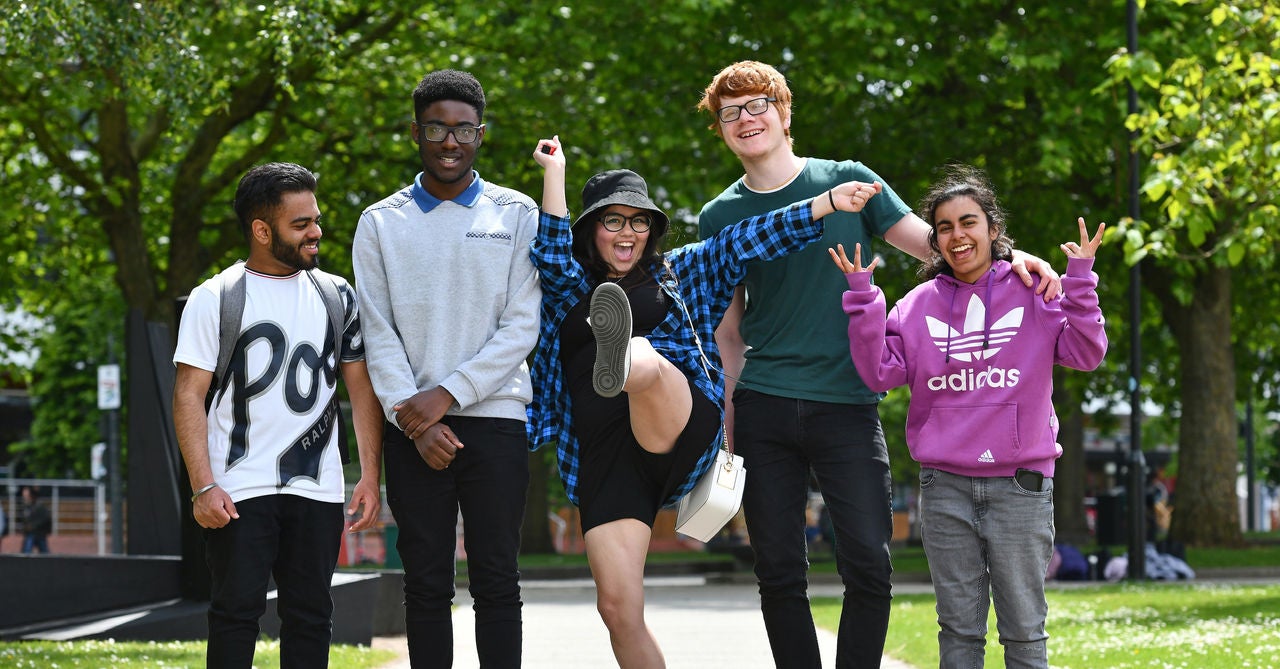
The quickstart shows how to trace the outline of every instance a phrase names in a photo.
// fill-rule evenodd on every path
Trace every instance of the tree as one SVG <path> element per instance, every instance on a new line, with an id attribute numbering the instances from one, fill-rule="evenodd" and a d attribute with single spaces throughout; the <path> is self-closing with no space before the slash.
<path id="1" fill-rule="evenodd" d="M 1236 363 L 1232 348 L 1235 308 L 1270 323 L 1275 314 L 1258 312 L 1232 294 L 1233 275 L 1240 270 L 1259 274 L 1272 271 L 1280 225 L 1276 202 L 1280 192 L 1280 95 L 1275 82 L 1280 66 L 1274 56 L 1280 43 L 1280 9 L 1268 3 L 1200 3 L 1179 2 L 1163 6 L 1166 35 L 1177 34 L 1177 48 L 1157 39 L 1155 50 L 1117 56 L 1111 64 L 1118 77 L 1139 89 L 1147 104 L 1127 122 L 1138 134 L 1138 148 L 1151 158 L 1142 188 L 1145 195 L 1156 207 L 1156 216 L 1127 223 L 1122 230 L 1129 262 L 1143 262 L 1146 287 L 1156 298 L 1179 347 L 1181 365 L 1178 503 L 1171 534 L 1188 545 L 1232 545 L 1241 542 L 1237 505 L 1222 502 L 1234 498 L 1237 464 Z"/>
<path id="2" fill-rule="evenodd" d="M 52 307 L 67 298 L 50 287 L 74 277 L 113 277 L 123 305 L 161 321 L 171 318 L 173 300 L 243 250 L 229 206 L 236 179 L 249 165 L 270 159 L 300 162 L 319 173 L 326 268 L 351 277 L 348 250 L 359 210 L 405 183 L 420 169 L 408 133 L 412 88 L 427 70 L 449 66 L 472 70 L 486 86 L 488 132 L 477 165 L 483 177 L 537 196 L 541 178 L 528 156 L 538 138 L 559 134 L 567 147 L 570 183 L 580 184 L 593 172 L 625 165 L 651 178 L 657 200 L 672 214 L 674 244 L 692 240 L 697 209 L 742 172 L 694 106 L 716 69 L 747 57 L 779 65 L 797 94 L 794 133 L 800 154 L 865 160 L 911 203 L 941 163 L 965 161 L 986 168 L 1010 210 L 1018 246 L 1055 262 L 1079 215 L 1113 223 L 1125 208 L 1123 93 L 1108 85 L 1103 63 L 1122 41 L 1123 14 L 1112 0 L 1018 6 L 994 0 L 962 0 L 932 8 L 901 0 L 881 3 L 685 0 L 645 16 L 645 36 L 638 37 L 632 3 L 567 3 L 548 0 L 402 4 L 337 0 L 256 4 L 97 3 L 47 0 L 0 19 L 0 78 L 9 93 L 0 101 L 0 155 L 5 156 L 0 203 L 20 225 L 0 232 L 10 263 L 0 265 L 0 282 L 18 290 L 0 293 L 0 304 L 21 303 L 36 314 L 64 318 Z M 1110 264 L 1099 269 L 1113 352 L 1099 373 L 1063 375 L 1061 407 L 1126 389 L 1124 281 Z M 1059 469 L 1059 523 L 1082 523 L 1082 471 L 1068 465 Z M 909 260 L 891 252 L 881 282 L 892 296 L 915 284 Z M 1147 23 L 1157 53 L 1171 54 L 1187 23 L 1164 19 Z M 1175 355 L 1148 360 L 1143 391 L 1161 399 Z M 1142 326 L 1145 347 L 1165 346 L 1168 336 L 1155 307 L 1147 306 Z M 894 454 L 895 472 L 912 467 L 898 440 Z M 1191 486 L 1188 495 L 1225 493 Z M 885 423 L 892 443 L 902 426 Z"/>
<path id="3" fill-rule="evenodd" d="M 87 237 L 105 242 L 113 257 L 113 277 L 128 308 L 142 310 L 149 320 L 172 321 L 174 298 L 186 293 L 212 265 L 242 246 L 242 237 L 228 202 L 238 178 L 249 167 L 270 157 L 302 156 L 321 148 L 324 141 L 342 142 L 344 133 L 319 132 L 327 116 L 323 107 L 310 103 L 336 86 L 359 91 L 360 68 L 341 66 L 360 60 L 403 16 L 393 8 L 359 9 L 344 3 L 329 3 L 328 11 L 234 4 L 90 3 L 67 0 L 23 5 L 2 24 L 4 64 L 0 77 L 8 93 L 2 107 L 11 121 L 0 138 L 9 159 L 6 173 L 22 176 L 7 182 L 30 230 Z M 356 129 L 351 110 L 335 120 Z M 47 298 L 30 289 L 23 296 L 38 304 Z"/>

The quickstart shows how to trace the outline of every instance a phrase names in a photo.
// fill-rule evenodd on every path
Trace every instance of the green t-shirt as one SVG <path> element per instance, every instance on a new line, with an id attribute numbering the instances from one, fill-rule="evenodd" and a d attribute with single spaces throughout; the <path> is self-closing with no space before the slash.
<path id="1" fill-rule="evenodd" d="M 872 236 L 879 237 L 911 211 L 887 183 L 860 162 L 808 158 L 805 167 L 790 184 L 770 192 L 751 191 L 740 179 L 701 209 L 698 232 L 704 239 L 741 220 L 823 194 L 829 188 L 851 180 L 881 182 L 883 188 L 860 213 L 838 212 L 825 218 L 824 236 L 804 249 L 776 260 L 749 262 L 745 283 L 747 301 L 740 332 L 747 347 L 745 366 L 737 385 L 776 396 L 846 404 L 868 404 L 878 402 L 882 395 L 869 390 L 858 375 L 849 350 L 848 317 L 842 310 L 841 296 L 849 284 L 831 260 L 827 251 L 840 242 L 851 256 L 856 243 L 862 243 L 864 261 L 870 257 Z"/>

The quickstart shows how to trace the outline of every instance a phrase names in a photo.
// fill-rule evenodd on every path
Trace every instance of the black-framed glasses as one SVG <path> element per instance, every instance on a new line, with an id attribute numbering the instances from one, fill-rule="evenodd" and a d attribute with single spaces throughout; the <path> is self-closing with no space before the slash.
<path id="1" fill-rule="evenodd" d="M 649 230 L 652 225 L 652 215 L 645 213 L 641 213 L 630 217 L 617 213 L 607 213 L 600 220 L 603 227 L 608 231 L 613 232 L 617 232 L 622 230 L 624 225 L 629 223 L 633 231 L 637 233 L 643 233 Z"/>
<path id="2" fill-rule="evenodd" d="M 467 125 L 457 126 L 448 126 L 440 124 L 430 123 L 423 124 L 415 122 L 415 126 L 419 129 L 421 138 L 430 142 L 443 142 L 449 134 L 453 134 L 455 140 L 460 144 L 472 144 L 479 138 L 481 132 L 485 127 L 484 123 L 478 126 Z"/>
<path id="3" fill-rule="evenodd" d="M 750 115 L 757 116 L 767 111 L 771 102 L 775 102 L 777 98 L 771 97 L 759 97 L 761 98 L 752 99 L 741 105 L 726 105 L 717 110 L 717 115 L 721 123 L 730 123 L 739 119 L 742 110 L 746 110 Z"/>

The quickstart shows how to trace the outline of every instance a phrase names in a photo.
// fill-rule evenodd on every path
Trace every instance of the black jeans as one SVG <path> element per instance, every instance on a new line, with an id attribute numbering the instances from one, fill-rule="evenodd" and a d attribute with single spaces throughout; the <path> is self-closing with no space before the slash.
<path id="1" fill-rule="evenodd" d="M 343 504 L 315 501 L 289 494 L 275 494 L 243 500 L 235 504 L 239 517 L 220 529 L 204 530 L 207 563 L 211 571 L 211 602 L 208 615 L 209 631 L 206 665 L 211 668 L 250 668 L 259 632 L 259 619 L 265 611 L 269 577 L 274 576 L 278 592 L 277 611 L 280 618 L 281 669 L 327 667 L 332 628 L 331 579 L 336 566 L 344 523 Z"/>
<path id="2" fill-rule="evenodd" d="M 396 546 L 405 568 L 406 629 L 412 667 L 452 667 L 453 651 L 452 605 L 454 593 L 456 528 L 459 511 L 463 517 L 470 593 L 474 601 L 476 643 L 482 668 L 520 667 L 522 644 L 521 601 L 517 558 L 529 477 L 529 458 L 524 422 L 508 419 L 446 416 L 444 420 L 464 446 L 448 469 L 439 472 L 427 466 L 412 443 L 397 427 L 388 423 L 383 431 L 388 504 L 400 529 Z"/>
<path id="3" fill-rule="evenodd" d="M 889 543 L 892 536 L 891 483 L 887 451 L 876 405 L 847 405 L 780 397 L 740 388 L 733 395 L 735 411 L 735 451 L 743 457 L 749 474 L 744 494 L 744 512 L 752 546 L 764 620 L 777 667 L 816 669 L 822 667 L 807 592 L 807 547 L 805 533 L 805 513 L 811 469 L 817 480 L 834 525 L 837 568 L 844 586 L 844 602 L 839 626 L 836 664 L 839 669 L 880 666 L 889 617 L 891 593 Z"/>

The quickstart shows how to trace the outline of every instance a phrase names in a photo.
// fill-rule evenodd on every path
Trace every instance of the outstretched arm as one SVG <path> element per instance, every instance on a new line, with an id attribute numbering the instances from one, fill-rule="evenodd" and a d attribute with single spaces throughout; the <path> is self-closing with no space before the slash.
<path id="1" fill-rule="evenodd" d="M 563 217 L 569 214 L 565 192 L 565 177 L 566 159 L 557 134 L 551 139 L 540 140 L 533 154 L 535 161 L 544 168 L 543 190 L 541 208 L 544 212 L 556 216 Z"/>
<path id="2" fill-rule="evenodd" d="M 820 219 L 837 211 L 860 212 L 870 198 L 882 191 L 882 186 L 879 182 L 865 183 L 867 182 L 850 181 L 839 185 L 824 193 L 813 198 L 811 205 L 814 219 Z"/>
<path id="3" fill-rule="evenodd" d="M 1034 286 L 1036 294 L 1043 294 L 1046 302 L 1060 294 L 1062 289 L 1060 277 L 1048 262 L 1019 250 L 1014 250 L 1011 264 L 1014 271 L 1028 287 Z M 894 247 L 922 261 L 929 257 L 932 252 L 928 239 L 930 231 L 929 225 L 913 213 L 909 213 L 887 230 L 883 238 Z M 1038 283 L 1032 274 L 1039 274 Z"/>

